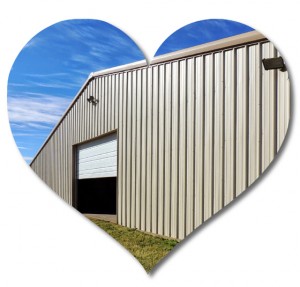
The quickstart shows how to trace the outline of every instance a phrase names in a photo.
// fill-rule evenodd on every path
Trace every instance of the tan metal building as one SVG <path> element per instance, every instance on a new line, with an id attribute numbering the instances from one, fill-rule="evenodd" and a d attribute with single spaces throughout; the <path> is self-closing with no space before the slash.
<path id="1" fill-rule="evenodd" d="M 287 132 L 290 114 L 290 87 L 287 71 L 276 69 L 276 59 L 272 62 L 270 71 L 265 68 L 261 60 L 280 57 L 273 44 L 258 32 L 254 31 L 157 57 L 148 65 L 143 61 L 98 72 L 92 73 L 31 163 L 32 168 L 60 197 L 83 213 L 116 213 L 118 224 L 162 235 L 182 239 L 229 203 L 255 181 L 269 165 L 281 146 Z"/>

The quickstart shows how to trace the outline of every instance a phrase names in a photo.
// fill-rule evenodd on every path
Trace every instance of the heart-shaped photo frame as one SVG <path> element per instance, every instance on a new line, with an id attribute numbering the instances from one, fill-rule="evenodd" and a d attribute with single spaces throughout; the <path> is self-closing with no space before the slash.
<path id="1" fill-rule="evenodd" d="M 8 83 L 8 106 L 11 128 L 16 142 L 22 154 L 37 175 L 64 200 L 116 239 L 136 257 L 148 273 L 180 242 L 206 221 L 230 203 L 260 177 L 274 159 L 280 148 L 287 133 L 290 115 L 290 84 L 285 62 L 275 47 L 265 36 L 246 25 L 229 20 L 213 19 L 192 23 L 176 31 L 161 45 L 152 61 L 148 64 L 139 48 L 125 33 L 108 23 L 97 20 L 71 20 L 60 22 L 45 29 L 30 40 L 22 50 L 13 64 Z"/>

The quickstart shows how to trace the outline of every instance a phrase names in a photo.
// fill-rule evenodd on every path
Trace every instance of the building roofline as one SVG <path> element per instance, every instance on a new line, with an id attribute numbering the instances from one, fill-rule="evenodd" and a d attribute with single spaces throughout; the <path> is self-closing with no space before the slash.
<path id="1" fill-rule="evenodd" d="M 77 93 L 73 100 L 64 113 L 59 121 L 53 129 L 32 160 L 30 164 L 31 165 L 57 129 L 68 113 L 80 96 L 86 87 L 92 79 L 102 76 L 142 68 L 149 66 L 171 61 L 177 60 L 181 58 L 191 57 L 197 55 L 199 55 L 229 48 L 241 46 L 251 43 L 268 40 L 265 36 L 260 33 L 256 31 L 249 32 L 233 36 L 210 42 L 173 52 L 154 57 L 152 61 L 148 65 L 146 60 L 143 60 L 119 66 L 114 67 L 100 71 L 92 72 Z"/>
<path id="2" fill-rule="evenodd" d="M 210 42 L 188 48 L 173 52 L 172 52 L 155 57 L 150 63 L 151 65 L 170 61 L 182 58 L 191 57 L 195 55 L 209 53 L 216 51 L 238 46 L 241 46 L 255 42 L 267 40 L 265 36 L 260 33 L 256 31 L 252 31 L 233 36 Z"/>
<path id="3" fill-rule="evenodd" d="M 114 67 L 107 69 L 99 71 L 94 72 L 89 75 L 93 78 L 105 75 L 117 73 L 125 71 L 134 70 L 140 68 L 147 67 L 148 65 L 146 60 L 142 60 L 140 61 L 139 61 L 123 65 Z"/>

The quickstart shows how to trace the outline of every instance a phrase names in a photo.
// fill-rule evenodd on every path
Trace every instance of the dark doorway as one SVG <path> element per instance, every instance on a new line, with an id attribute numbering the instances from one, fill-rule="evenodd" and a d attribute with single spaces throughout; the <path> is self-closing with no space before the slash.
<path id="1" fill-rule="evenodd" d="M 116 214 L 116 177 L 111 177 L 107 178 L 103 178 L 85 179 L 78 180 L 77 189 L 78 194 L 77 201 L 77 208 L 81 213 L 98 214 Z"/>

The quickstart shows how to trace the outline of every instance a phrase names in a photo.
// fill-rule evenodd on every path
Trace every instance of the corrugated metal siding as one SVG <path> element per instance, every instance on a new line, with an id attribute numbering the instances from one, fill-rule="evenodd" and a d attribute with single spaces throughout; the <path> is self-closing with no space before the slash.
<path id="1" fill-rule="evenodd" d="M 119 224 L 151 232 L 182 239 L 239 195 L 266 169 L 281 146 L 287 130 L 290 114 L 290 86 L 287 72 L 276 71 L 264 71 L 261 59 L 280 55 L 270 42 L 258 42 L 180 59 L 126 71 L 97 76 L 89 82 L 65 117 L 31 165 L 37 174 L 68 203 L 72 204 L 73 146 L 100 136 L 117 129 L 118 135 L 118 200 L 117 212 Z M 96 106 L 88 103 L 87 98 L 91 94 L 100 101 Z"/>

